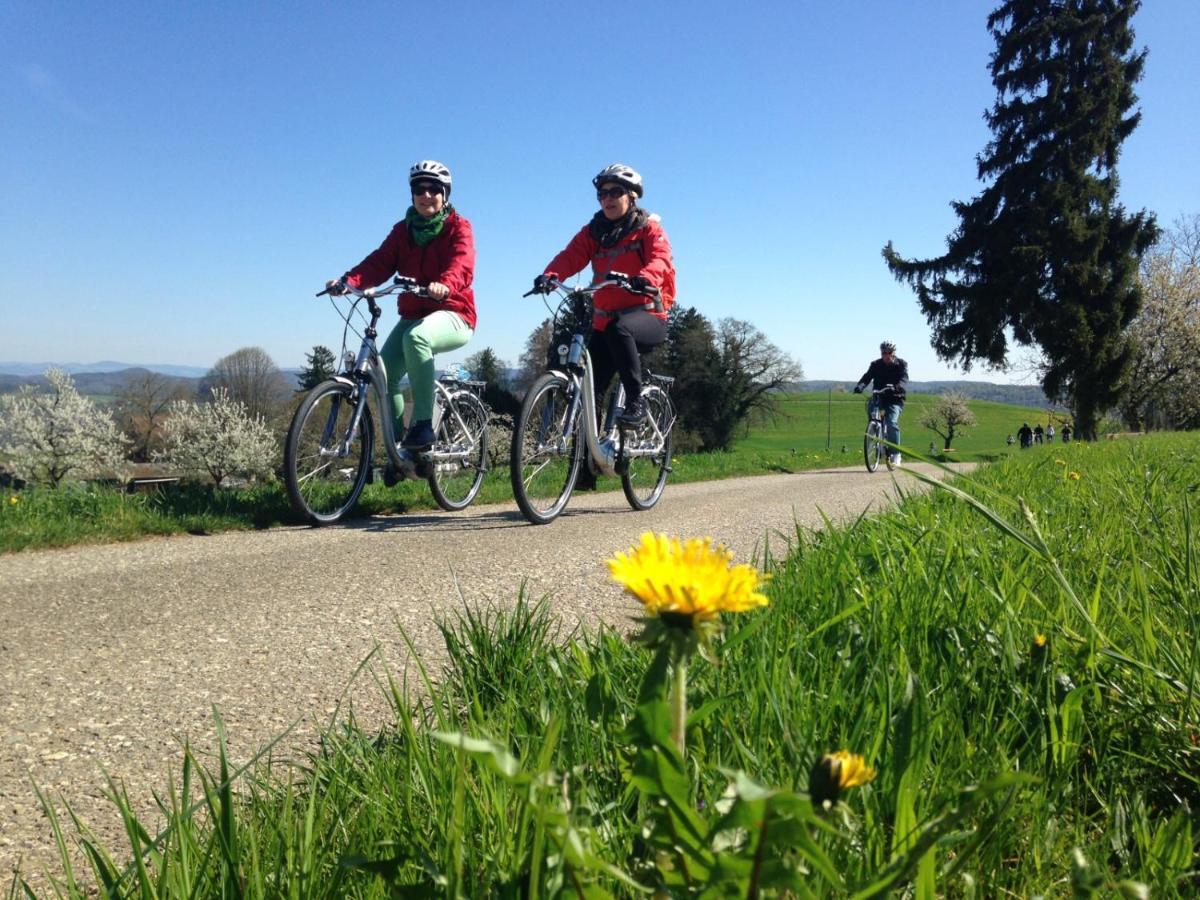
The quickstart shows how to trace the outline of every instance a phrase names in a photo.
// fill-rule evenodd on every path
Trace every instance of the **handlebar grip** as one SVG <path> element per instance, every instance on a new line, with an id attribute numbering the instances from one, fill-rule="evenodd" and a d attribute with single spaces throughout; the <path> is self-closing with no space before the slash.
<path id="1" fill-rule="evenodd" d="M 329 289 L 327 288 L 315 294 L 315 297 L 320 297 L 324 295 L 329 294 Z"/>

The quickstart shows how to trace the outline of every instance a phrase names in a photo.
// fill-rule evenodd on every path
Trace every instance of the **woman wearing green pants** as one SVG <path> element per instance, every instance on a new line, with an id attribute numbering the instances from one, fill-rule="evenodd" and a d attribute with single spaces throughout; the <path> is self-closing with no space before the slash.
<path id="1" fill-rule="evenodd" d="M 428 299 L 408 293 L 399 295 L 398 310 L 401 318 L 379 351 L 386 368 L 397 435 L 402 427 L 404 403 L 399 382 L 407 373 L 413 398 L 413 407 L 403 447 L 422 450 L 433 444 L 432 414 L 434 401 L 434 355 L 463 347 L 473 335 L 476 317 L 472 286 L 475 256 L 471 225 L 449 202 L 452 173 L 438 161 L 424 160 L 412 166 L 408 177 L 413 201 L 404 220 L 396 224 L 380 246 L 340 279 L 327 283 L 332 293 L 343 283 L 361 289 L 377 286 L 397 274 L 414 279 L 428 287 Z"/>

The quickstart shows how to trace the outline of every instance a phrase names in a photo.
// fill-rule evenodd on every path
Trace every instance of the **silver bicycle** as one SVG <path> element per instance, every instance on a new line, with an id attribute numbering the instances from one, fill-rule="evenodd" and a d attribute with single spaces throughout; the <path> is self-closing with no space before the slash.
<path id="1" fill-rule="evenodd" d="M 656 289 L 634 290 L 627 276 L 610 272 L 605 281 L 585 287 L 572 288 L 556 280 L 548 280 L 548 292 L 558 297 L 553 334 L 564 339 L 555 349 L 557 364 L 536 380 L 525 396 L 514 426 L 510 460 L 511 487 L 520 510 L 532 524 L 547 524 L 560 515 L 568 503 L 582 465 L 590 465 L 596 473 L 619 475 L 626 499 L 635 510 L 651 509 L 661 498 L 671 468 L 672 432 L 676 414 L 668 392 L 674 378 L 644 372 L 642 396 L 648 413 L 640 425 L 626 426 L 618 421 L 626 400 L 620 383 L 609 393 L 603 425 L 597 421 L 593 371 L 587 348 L 592 332 L 593 296 L 600 288 L 615 284 L 633 293 L 657 299 Z"/>
<path id="2" fill-rule="evenodd" d="M 886 385 L 883 389 L 873 390 L 871 396 L 867 401 L 868 422 L 864 436 L 864 459 L 868 472 L 875 473 L 882 459 L 890 471 L 893 467 L 892 455 L 895 451 L 885 443 L 885 416 L 887 408 L 895 399 L 894 386 Z"/>
<path id="3" fill-rule="evenodd" d="M 371 397 L 379 414 L 382 446 L 389 464 L 387 479 L 426 479 L 436 503 L 447 511 L 463 510 L 475 499 L 486 475 L 489 411 L 481 398 L 485 383 L 447 375 L 435 381 L 435 400 L 432 423 L 436 441 L 427 452 L 414 453 L 399 446 L 393 427 L 385 366 L 376 347 L 377 324 L 382 312 L 375 299 L 404 291 L 427 297 L 426 289 L 413 280 L 397 276 L 388 287 L 360 290 L 343 284 L 349 307 L 342 308 L 328 289 L 316 295 L 328 295 L 344 323 L 340 373 L 312 389 L 296 411 L 288 431 L 284 457 L 285 480 L 293 509 L 316 526 L 336 523 L 350 512 L 373 473 L 375 426 L 370 406 Z M 357 354 L 347 353 L 347 337 L 352 331 L 362 337 Z M 369 314 L 369 322 L 359 307 L 365 301 Z M 357 327 L 366 322 L 360 334 Z"/>

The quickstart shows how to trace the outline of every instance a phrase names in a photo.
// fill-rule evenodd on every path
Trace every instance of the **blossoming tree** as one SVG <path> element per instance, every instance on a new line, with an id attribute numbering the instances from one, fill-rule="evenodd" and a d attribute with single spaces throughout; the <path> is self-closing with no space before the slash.
<path id="1" fill-rule="evenodd" d="M 69 477 L 92 478 L 102 475 L 122 475 L 124 471 L 126 443 L 111 415 L 78 392 L 71 377 L 61 369 L 51 368 L 44 373 L 50 390 L 42 392 L 32 387 L 25 387 L 17 394 L 0 397 L 0 465 L 23 480 L 57 486 Z"/>
<path id="2" fill-rule="evenodd" d="M 192 475 L 208 475 L 218 487 L 231 475 L 270 475 L 277 456 L 277 447 L 274 437 L 262 419 L 249 415 L 243 403 L 233 400 L 225 388 L 212 388 L 212 402 L 202 403 L 181 400 L 172 405 L 171 414 L 164 426 L 166 448 L 157 457 L 172 467 Z"/>

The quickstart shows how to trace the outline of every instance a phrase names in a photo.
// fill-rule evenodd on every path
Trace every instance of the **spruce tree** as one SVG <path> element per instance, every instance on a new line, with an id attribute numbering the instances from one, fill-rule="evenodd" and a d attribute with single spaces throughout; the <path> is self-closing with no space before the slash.
<path id="1" fill-rule="evenodd" d="M 959 362 L 966 371 L 977 361 L 1000 366 L 1007 361 L 1009 333 L 1018 344 L 1038 347 L 1043 355 L 1042 385 L 1048 396 L 1066 399 L 1072 405 L 1078 437 L 1094 439 L 1099 416 L 1118 401 L 1131 349 L 1124 331 L 1139 310 L 1138 261 L 1156 238 L 1155 217 L 1143 211 L 1130 215 L 1118 201 L 1117 165 L 1121 144 L 1139 123 L 1134 86 L 1141 77 L 1147 51 L 1135 51 L 1131 21 L 1140 0 L 1007 0 L 986 21 L 997 45 L 989 67 L 998 96 L 986 119 L 994 136 L 977 159 L 978 178 L 987 185 L 971 202 L 952 204 L 960 222 L 941 257 L 921 260 L 902 259 L 889 241 L 882 254 L 894 276 L 912 286 L 933 333 L 932 343 L 940 358 Z"/>
<path id="2" fill-rule="evenodd" d="M 300 370 L 298 377 L 298 392 L 307 391 L 336 374 L 336 359 L 332 351 L 321 345 L 315 345 L 311 353 L 306 354 L 307 365 Z"/>

